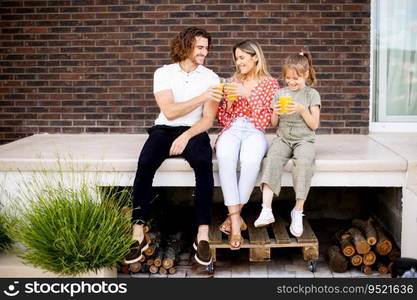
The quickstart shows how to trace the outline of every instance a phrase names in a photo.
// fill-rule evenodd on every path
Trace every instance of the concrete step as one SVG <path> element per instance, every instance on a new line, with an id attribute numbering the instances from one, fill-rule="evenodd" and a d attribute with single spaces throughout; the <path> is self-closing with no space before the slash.
<path id="1" fill-rule="evenodd" d="M 24 264 L 20 258 L 15 255 L 7 253 L 2 253 L 0 256 L 0 278 L 47 278 L 68 277 L 51 272 L 47 272 L 39 268 L 29 265 Z M 117 269 L 101 269 L 97 273 L 91 272 L 85 273 L 74 277 L 85 278 L 117 278 Z"/>

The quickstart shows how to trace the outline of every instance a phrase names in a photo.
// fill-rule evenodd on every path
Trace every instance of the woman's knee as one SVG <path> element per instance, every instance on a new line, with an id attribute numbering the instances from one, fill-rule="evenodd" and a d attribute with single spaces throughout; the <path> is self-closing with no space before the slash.
<path id="1" fill-rule="evenodd" d="M 241 169 L 243 169 L 250 170 L 254 172 L 259 172 L 261 166 L 262 160 L 250 158 L 246 159 L 241 159 L 240 163 Z"/>

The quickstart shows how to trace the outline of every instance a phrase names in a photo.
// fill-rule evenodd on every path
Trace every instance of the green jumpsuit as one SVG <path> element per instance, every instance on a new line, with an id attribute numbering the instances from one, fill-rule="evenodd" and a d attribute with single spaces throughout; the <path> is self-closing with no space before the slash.
<path id="1" fill-rule="evenodd" d="M 273 140 L 270 146 L 267 154 L 262 163 L 261 188 L 264 183 L 269 185 L 275 194 L 279 195 L 281 188 L 281 180 L 285 165 L 291 157 L 294 163 L 294 167 L 292 172 L 294 189 L 296 195 L 296 199 L 306 199 L 309 191 L 314 170 L 315 152 L 314 144 L 315 140 L 315 132 L 309 128 L 302 117 L 298 112 L 293 114 L 286 114 L 280 115 L 278 127 L 276 132 L 277 136 Z M 289 92 L 293 100 L 302 104 L 308 109 L 316 105 L 321 106 L 320 94 L 314 89 L 306 85 L 303 89 L 292 91 L 287 88 L 278 90 L 270 107 L 274 107 L 280 96 L 284 91 Z"/>

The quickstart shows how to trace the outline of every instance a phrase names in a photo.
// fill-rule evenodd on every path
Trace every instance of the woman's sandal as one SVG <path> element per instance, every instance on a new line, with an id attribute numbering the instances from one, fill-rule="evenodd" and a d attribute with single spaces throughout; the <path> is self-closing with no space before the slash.
<path id="1" fill-rule="evenodd" d="M 231 250 L 238 250 L 242 247 L 243 241 L 241 234 L 230 234 L 229 237 L 229 246 Z M 228 214 L 229 217 L 233 215 L 241 213 L 240 212 L 240 210 Z M 242 222 L 240 227 L 242 228 L 243 226 L 242 227 L 243 223 L 247 228 L 246 224 L 244 224 L 244 222 Z M 238 243 L 238 247 L 233 245 L 237 243 Z"/>
<path id="2" fill-rule="evenodd" d="M 239 250 L 242 246 L 244 241 L 242 236 L 238 234 L 233 234 L 229 236 L 229 245 L 231 250 Z M 233 245 L 237 242 L 239 243 L 237 247 Z"/>
<path id="3" fill-rule="evenodd" d="M 230 231 L 229 231 L 224 228 L 231 228 L 231 222 L 229 217 L 232 215 L 233 215 L 240 212 L 241 211 L 236 211 L 238 212 L 230 213 L 228 214 L 226 220 L 219 226 L 219 230 L 225 234 L 228 235 L 230 235 Z M 241 222 L 240 230 L 243 231 L 247 230 L 247 225 L 241 216 Z"/>

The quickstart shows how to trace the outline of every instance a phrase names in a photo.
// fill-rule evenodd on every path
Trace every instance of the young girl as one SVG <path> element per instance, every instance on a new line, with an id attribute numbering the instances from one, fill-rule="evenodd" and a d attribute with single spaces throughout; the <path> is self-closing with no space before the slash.
<path id="1" fill-rule="evenodd" d="M 268 71 L 267 64 L 261 48 L 255 41 L 247 40 L 233 46 L 233 56 L 236 68 L 236 72 L 225 86 L 225 96 L 218 110 L 219 123 L 224 127 L 219 135 L 216 146 L 216 153 L 218 164 L 220 181 L 225 203 L 228 209 L 228 217 L 219 228 L 223 232 L 229 235 L 229 242 L 231 250 L 237 250 L 242 246 L 243 240 L 241 230 L 246 230 L 246 224 L 240 216 L 241 209 L 248 201 L 258 176 L 262 160 L 267 150 L 267 143 L 264 132 L 265 128 L 269 125 L 272 111 L 270 105 L 276 92 L 279 87 L 276 79 L 271 77 Z M 238 160 L 240 164 L 240 176 L 237 176 Z"/>
<path id="2" fill-rule="evenodd" d="M 314 143 L 315 139 L 315 131 L 319 125 L 321 100 L 319 93 L 311 87 L 316 83 L 315 71 L 312 66 L 312 59 L 309 52 L 304 51 L 286 58 L 282 71 L 283 78 L 287 86 L 276 93 L 272 106 L 274 110 L 271 121 L 273 127 L 278 126 L 275 137 L 262 164 L 261 188 L 263 189 L 263 199 L 262 210 L 258 218 L 255 222 L 255 227 L 261 227 L 275 222 L 271 206 L 274 194 L 279 195 L 281 188 L 281 179 L 285 165 L 291 157 L 294 161 L 293 176 L 293 183 L 296 196 L 296 202 L 291 214 L 290 232 L 297 237 L 301 236 L 303 232 L 303 207 L 309 191 L 313 170 L 315 155 Z M 283 107 L 285 99 L 290 101 Z"/>

